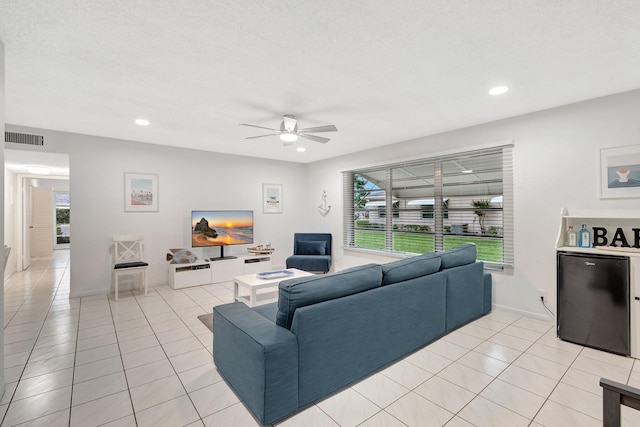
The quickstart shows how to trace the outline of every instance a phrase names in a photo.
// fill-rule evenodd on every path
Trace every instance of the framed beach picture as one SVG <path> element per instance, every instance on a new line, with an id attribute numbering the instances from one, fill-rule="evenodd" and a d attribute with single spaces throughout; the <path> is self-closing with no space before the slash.
<path id="1" fill-rule="evenodd" d="M 263 213 L 283 213 L 282 200 L 282 184 L 263 184 Z"/>
<path id="2" fill-rule="evenodd" d="M 125 212 L 158 212 L 158 175 L 152 174 L 124 173 L 125 183 Z"/>
<path id="3" fill-rule="evenodd" d="M 640 197 L 640 145 L 629 146 L 610 148 L 600 150 L 600 198 L 636 198 Z"/>

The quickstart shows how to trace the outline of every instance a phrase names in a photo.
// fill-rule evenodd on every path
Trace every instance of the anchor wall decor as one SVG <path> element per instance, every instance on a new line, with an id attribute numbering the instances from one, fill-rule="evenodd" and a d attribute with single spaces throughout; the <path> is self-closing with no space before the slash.
<path id="1" fill-rule="evenodd" d="M 324 189 L 321 196 L 322 200 L 322 201 L 320 205 L 318 207 L 319 211 L 322 216 L 326 216 L 330 211 L 331 209 L 331 205 L 328 206 L 327 203 L 326 199 L 327 195 L 325 190 Z"/>

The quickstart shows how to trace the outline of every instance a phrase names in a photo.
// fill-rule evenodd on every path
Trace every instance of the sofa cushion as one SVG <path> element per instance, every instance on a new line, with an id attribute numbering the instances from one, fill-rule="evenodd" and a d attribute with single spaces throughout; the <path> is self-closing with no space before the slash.
<path id="1" fill-rule="evenodd" d="M 293 268 L 305 271 L 312 272 L 321 272 L 325 273 L 329 271 L 331 266 L 331 255 L 294 255 L 286 258 L 286 269 Z"/>
<path id="2" fill-rule="evenodd" d="M 251 308 L 251 310 L 261 315 L 267 319 L 275 323 L 278 308 L 277 307 L 277 302 L 274 302 L 266 304 L 260 305 Z"/>
<path id="3" fill-rule="evenodd" d="M 382 265 L 383 279 L 382 285 L 386 285 L 400 282 L 412 279 L 418 277 L 434 273 L 440 270 L 441 260 L 437 253 L 426 253 L 425 254 L 404 259 L 388 263 Z"/>
<path id="4" fill-rule="evenodd" d="M 361 266 L 355 267 L 330 275 L 304 277 L 291 279 L 280 282 L 279 287 L 278 312 L 275 322 L 280 326 L 290 329 L 295 309 L 324 301 L 338 298 L 372 289 L 380 286 L 382 281 L 382 267 L 374 263 Z"/>
<path id="5" fill-rule="evenodd" d="M 441 268 L 442 270 L 464 265 L 470 264 L 475 262 L 477 257 L 477 252 L 476 245 L 472 243 L 465 243 L 443 252 L 438 253 L 441 259 Z"/>
<path id="6" fill-rule="evenodd" d="M 323 241 L 301 241 L 297 243 L 297 247 L 296 254 L 299 255 L 325 255 L 326 251 L 325 247 L 326 243 Z"/>

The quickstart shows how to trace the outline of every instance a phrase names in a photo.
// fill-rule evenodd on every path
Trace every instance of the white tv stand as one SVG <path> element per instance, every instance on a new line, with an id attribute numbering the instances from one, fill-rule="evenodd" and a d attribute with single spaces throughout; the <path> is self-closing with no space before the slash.
<path id="1" fill-rule="evenodd" d="M 213 261 L 203 260 L 188 264 L 169 264 L 169 285 L 174 289 L 179 289 L 187 287 L 223 282 L 232 281 L 234 276 L 263 272 L 272 270 L 272 264 L 271 255 L 250 255 L 248 256 L 240 256 L 236 258 L 214 259 Z"/>

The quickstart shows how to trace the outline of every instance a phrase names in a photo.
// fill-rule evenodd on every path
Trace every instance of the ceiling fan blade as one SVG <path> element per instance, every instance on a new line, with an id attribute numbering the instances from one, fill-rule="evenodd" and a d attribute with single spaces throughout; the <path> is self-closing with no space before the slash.
<path id="1" fill-rule="evenodd" d="M 258 128 L 265 129 L 273 131 L 277 131 L 277 129 L 270 128 L 266 127 L 249 124 L 242 123 L 238 125 L 252 127 Z"/>
<path id="2" fill-rule="evenodd" d="M 299 137 L 311 140 L 315 142 L 324 143 L 330 141 L 330 138 L 326 138 L 313 135 L 311 135 L 304 133 L 298 133 Z"/>
<path id="3" fill-rule="evenodd" d="M 299 129 L 299 132 L 310 132 L 314 133 L 321 132 L 336 132 L 337 130 L 336 126 L 334 125 L 328 125 L 324 126 L 321 126 L 302 129 Z"/>
<path id="4" fill-rule="evenodd" d="M 287 130 L 291 132 L 296 132 L 297 130 L 297 120 L 294 115 L 284 115 L 283 118 L 283 122 L 281 127 L 283 127 Z"/>
<path id="5" fill-rule="evenodd" d="M 270 134 L 255 136 L 247 137 L 244 139 L 252 139 L 266 137 L 271 136 L 275 136 L 279 134 L 275 133 L 272 133 L 274 134 Z"/>

